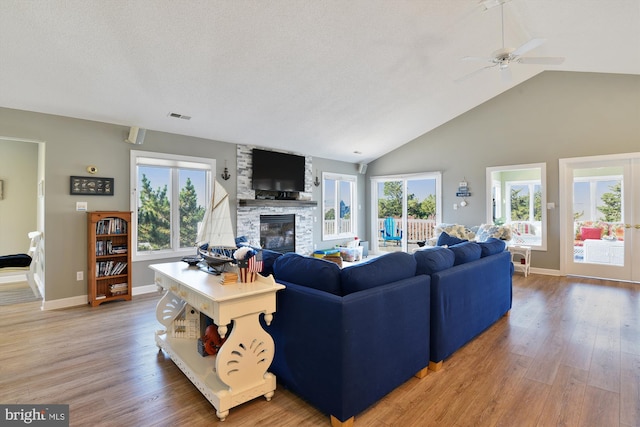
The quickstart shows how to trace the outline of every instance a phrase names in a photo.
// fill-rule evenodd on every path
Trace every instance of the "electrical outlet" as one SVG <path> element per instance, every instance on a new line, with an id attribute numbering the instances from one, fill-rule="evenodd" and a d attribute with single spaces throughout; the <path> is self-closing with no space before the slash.
<path id="1" fill-rule="evenodd" d="M 83 280 L 83 271 L 79 271 L 76 273 L 76 277 L 77 281 L 79 281 Z"/>

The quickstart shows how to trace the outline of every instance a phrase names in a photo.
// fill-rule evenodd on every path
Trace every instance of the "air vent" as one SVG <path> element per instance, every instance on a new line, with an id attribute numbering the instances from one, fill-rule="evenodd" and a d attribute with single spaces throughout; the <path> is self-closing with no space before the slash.
<path id="1" fill-rule="evenodd" d="M 185 120 L 189 120 L 193 117 L 177 113 L 169 113 L 168 116 L 172 118 L 176 118 Z"/>

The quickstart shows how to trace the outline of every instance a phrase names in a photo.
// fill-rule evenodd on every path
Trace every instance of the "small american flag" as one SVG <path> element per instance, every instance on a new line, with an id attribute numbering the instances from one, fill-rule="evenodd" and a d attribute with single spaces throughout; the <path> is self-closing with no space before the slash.
<path id="1" fill-rule="evenodd" d="M 249 258 L 248 263 L 248 270 L 254 272 L 260 273 L 262 271 L 263 267 L 263 261 L 262 252 L 258 251 L 253 257 Z"/>

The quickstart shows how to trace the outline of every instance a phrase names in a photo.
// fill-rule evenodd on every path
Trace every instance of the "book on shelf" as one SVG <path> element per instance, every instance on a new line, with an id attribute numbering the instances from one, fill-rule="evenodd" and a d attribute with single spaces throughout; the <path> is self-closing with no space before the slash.
<path id="1" fill-rule="evenodd" d="M 119 218 L 105 218 L 97 221 L 96 226 L 96 235 L 121 234 L 127 234 L 127 221 L 123 219 Z"/>
<path id="2" fill-rule="evenodd" d="M 122 274 L 127 266 L 126 262 L 102 261 L 96 263 L 96 277 L 100 277 L 111 276 Z"/>

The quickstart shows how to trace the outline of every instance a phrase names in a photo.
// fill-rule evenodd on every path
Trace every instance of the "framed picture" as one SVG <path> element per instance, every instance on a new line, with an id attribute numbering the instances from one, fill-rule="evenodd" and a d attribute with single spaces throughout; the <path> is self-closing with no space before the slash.
<path id="1" fill-rule="evenodd" d="M 95 195 L 112 196 L 114 193 L 114 178 L 87 177 L 77 176 L 70 176 L 70 195 Z"/>

